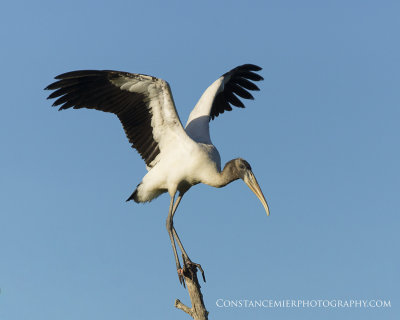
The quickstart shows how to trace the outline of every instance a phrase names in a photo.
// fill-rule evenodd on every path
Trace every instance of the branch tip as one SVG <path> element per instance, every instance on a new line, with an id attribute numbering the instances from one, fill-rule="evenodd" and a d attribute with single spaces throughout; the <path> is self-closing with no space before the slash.
<path id="1" fill-rule="evenodd" d="M 175 302 L 175 307 L 183 311 L 193 317 L 192 312 L 191 308 L 190 308 L 185 305 L 178 299 L 176 299 Z"/>

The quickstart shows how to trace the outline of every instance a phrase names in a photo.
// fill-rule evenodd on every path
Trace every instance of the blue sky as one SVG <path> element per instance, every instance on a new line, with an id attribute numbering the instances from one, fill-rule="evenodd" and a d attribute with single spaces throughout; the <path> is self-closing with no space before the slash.
<path id="1" fill-rule="evenodd" d="M 2 114 L 0 121 L 0 141 L 2 149 L 0 160 L 0 318 L 5 320 L 86 319 L 188 319 L 187 315 L 172 306 L 176 297 L 188 304 L 187 292 L 179 285 L 165 223 L 170 198 L 164 195 L 150 204 L 140 205 L 124 202 L 145 173 L 144 163 L 129 144 L 117 119 L 111 115 L 89 110 L 55 111 L 43 90 L 57 74 L 78 69 L 111 69 L 150 74 L 165 79 L 170 83 L 181 119 L 184 123 L 203 90 L 224 72 L 245 62 L 262 65 L 264 81 L 254 101 L 246 102 L 246 109 L 223 114 L 211 123 L 211 134 L 224 162 L 239 156 L 250 162 L 270 205 L 271 215 L 267 218 L 259 201 L 241 181 L 220 189 L 198 185 L 186 194 L 175 217 L 175 225 L 192 259 L 202 264 L 208 281 L 202 288 L 211 319 L 397 319 L 399 315 L 399 163 L 400 46 L 398 41 L 400 4 L 396 1 L 231 1 L 187 3 L 175 1 L 79 1 L 13 1 L 3 2 L 0 9 Z M 217 308 L 216 299 L 391 299 L 392 308 L 304 308 Z"/>

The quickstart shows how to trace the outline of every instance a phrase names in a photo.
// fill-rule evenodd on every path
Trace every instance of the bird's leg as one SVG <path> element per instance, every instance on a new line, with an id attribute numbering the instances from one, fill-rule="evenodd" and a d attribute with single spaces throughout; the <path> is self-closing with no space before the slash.
<path id="1" fill-rule="evenodd" d="M 179 246 L 182 253 L 188 261 L 189 260 L 190 260 L 181 242 L 173 225 L 172 224 L 172 228 L 173 234 Z M 180 193 L 177 198 L 174 205 L 172 213 L 172 220 L 174 216 L 174 215 L 181 200 L 183 196 L 184 195 Z"/>
<path id="2" fill-rule="evenodd" d="M 195 266 L 201 271 L 204 282 L 206 282 L 204 272 L 200 264 L 195 263 L 191 261 L 183 246 L 183 245 L 173 225 L 172 224 L 172 228 L 173 234 L 179 246 L 182 253 L 182 257 L 184 266 L 190 265 L 194 265 Z M 180 193 L 177 198 L 172 212 L 172 219 L 180 202 L 182 198 L 184 193 Z M 183 275 L 183 271 L 182 269 L 178 269 L 178 274 Z"/>
<path id="3" fill-rule="evenodd" d="M 173 234 L 181 250 L 182 254 L 183 264 L 185 266 L 183 267 L 192 265 L 196 267 L 201 271 L 202 277 L 204 282 L 206 282 L 204 271 L 201 266 L 200 264 L 192 262 L 185 251 L 183 246 L 176 231 L 174 227 L 173 228 Z M 183 274 L 183 270 L 181 269 L 182 270 L 178 270 L 178 273 Z M 190 267 L 189 270 L 191 270 Z"/>
<path id="4" fill-rule="evenodd" d="M 166 222 L 166 226 L 171 242 L 174 254 L 176 265 L 178 271 L 178 275 L 180 283 L 184 285 L 184 278 L 182 272 L 179 271 L 182 270 L 179 260 L 177 252 L 174 238 L 173 233 L 173 225 L 174 199 L 175 195 L 171 197 L 171 201 L 170 203 L 168 216 Z"/>

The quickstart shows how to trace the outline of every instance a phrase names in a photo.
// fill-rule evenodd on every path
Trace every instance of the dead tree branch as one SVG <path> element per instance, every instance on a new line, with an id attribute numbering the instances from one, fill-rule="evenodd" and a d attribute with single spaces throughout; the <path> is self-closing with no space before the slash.
<path id="1" fill-rule="evenodd" d="M 197 274 L 198 268 L 196 264 L 188 263 L 184 263 L 183 274 L 188 292 L 189 294 L 192 306 L 191 308 L 185 305 L 178 299 L 175 300 L 175 307 L 185 312 L 191 316 L 195 320 L 208 320 L 208 312 L 205 307 L 202 294 L 200 289 L 201 287 L 198 281 Z M 203 271 L 202 273 L 204 281 L 205 280 Z"/>

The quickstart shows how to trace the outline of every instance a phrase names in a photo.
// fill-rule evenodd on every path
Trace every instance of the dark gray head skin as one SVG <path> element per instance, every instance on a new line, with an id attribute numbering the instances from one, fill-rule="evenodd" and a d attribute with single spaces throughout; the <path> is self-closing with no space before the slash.
<path id="1" fill-rule="evenodd" d="M 241 158 L 237 158 L 230 161 L 226 164 L 222 173 L 226 180 L 226 182 L 224 185 L 238 179 L 242 179 L 247 185 L 255 194 L 259 199 L 263 205 L 266 211 L 267 215 L 269 215 L 269 210 L 268 205 L 259 185 L 252 171 L 250 164 L 245 160 Z"/>
<path id="2" fill-rule="evenodd" d="M 252 170 L 250 164 L 245 160 L 241 158 L 236 158 L 227 162 L 222 172 L 226 172 L 225 175 L 232 179 L 230 182 L 239 179 L 244 179 L 244 177 L 247 171 Z"/>
<path id="3" fill-rule="evenodd" d="M 235 158 L 235 167 L 237 168 L 239 176 L 239 178 L 244 179 L 245 173 L 252 170 L 252 169 L 249 163 L 245 160 L 241 158 L 237 158 L 236 160 Z"/>

